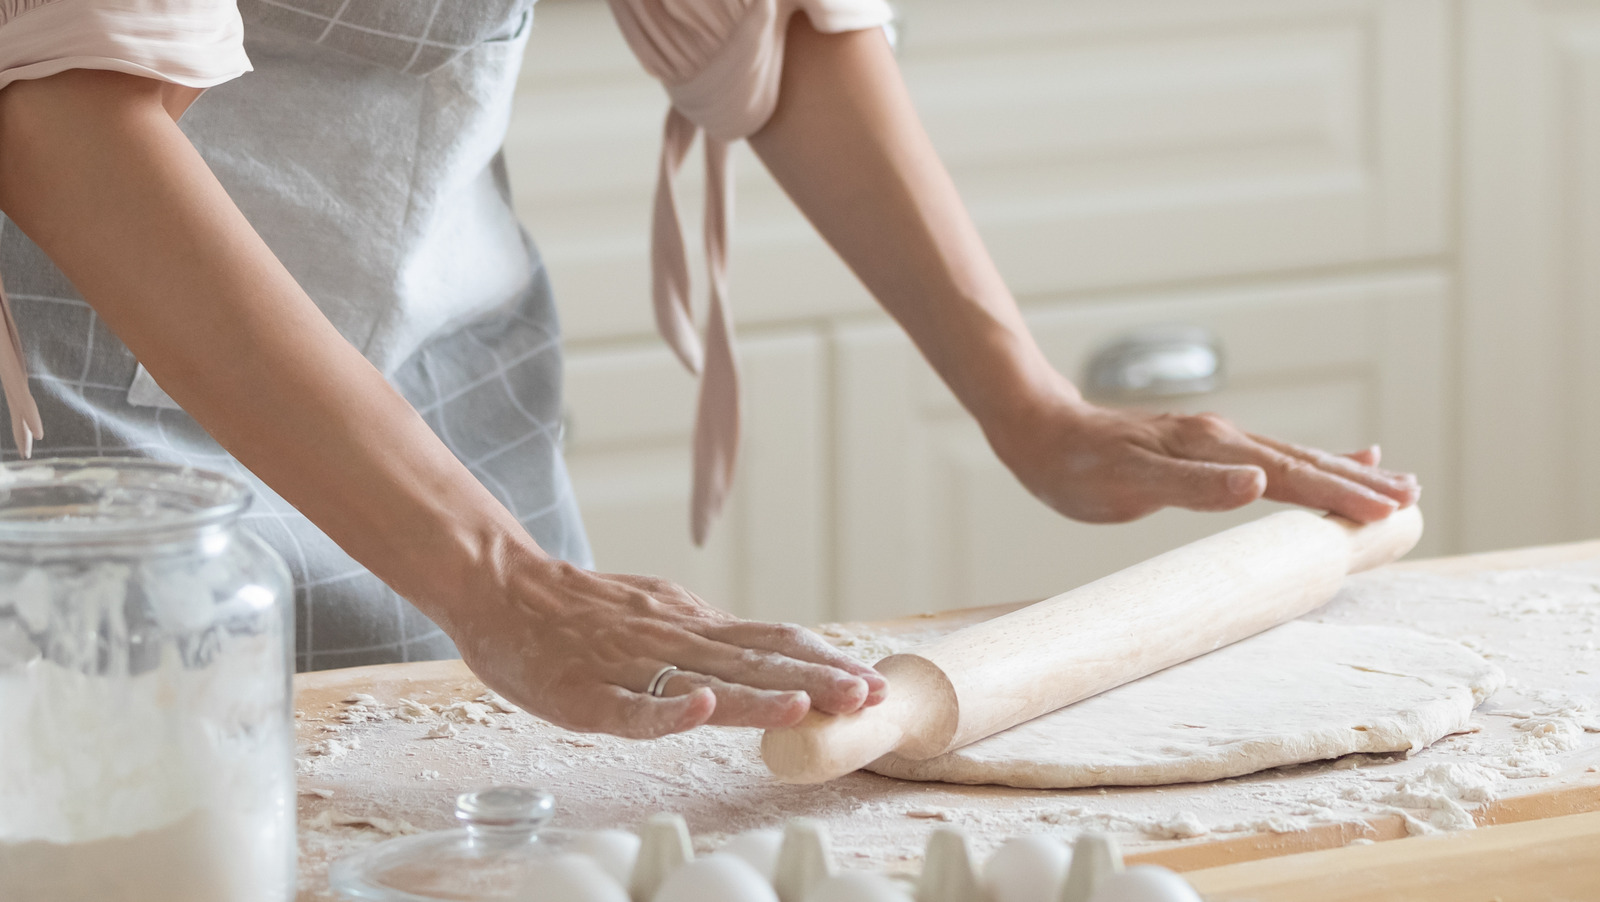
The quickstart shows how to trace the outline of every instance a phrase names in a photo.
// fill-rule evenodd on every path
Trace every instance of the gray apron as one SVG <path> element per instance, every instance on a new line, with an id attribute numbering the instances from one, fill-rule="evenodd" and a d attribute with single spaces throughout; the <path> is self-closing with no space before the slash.
<path id="1" fill-rule="evenodd" d="M 240 0 L 254 72 L 209 90 L 182 119 L 184 129 L 245 215 L 342 334 L 390 379 L 452 451 L 552 555 L 586 566 L 592 562 L 560 451 L 561 357 L 556 313 L 542 262 L 514 218 L 501 152 L 533 0 Z M 33 456 L 137 455 L 228 472 L 252 483 L 257 493 L 245 524 L 280 551 L 296 577 L 297 668 L 307 670 L 452 656 L 449 638 L 237 463 L 162 392 L 47 258 L 11 224 L 0 218 L 0 264 L 27 355 L 30 381 L 46 430 Z M 7 434 L 0 445 L 8 460 L 18 455 Z"/>

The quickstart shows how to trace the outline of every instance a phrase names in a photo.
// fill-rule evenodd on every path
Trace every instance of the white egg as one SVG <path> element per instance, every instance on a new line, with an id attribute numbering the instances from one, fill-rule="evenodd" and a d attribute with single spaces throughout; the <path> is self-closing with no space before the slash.
<path id="1" fill-rule="evenodd" d="M 767 881 L 745 860 L 733 854 L 716 853 L 708 857 L 687 863 L 672 872 L 661 885 L 651 902 L 777 902 L 777 895 Z"/>
<path id="2" fill-rule="evenodd" d="M 1070 853 L 1063 843 L 1048 836 L 1033 835 L 1014 838 L 1003 844 L 987 861 L 983 870 L 983 883 L 993 902 L 1055 902 L 1065 878 L 1070 860 Z"/>
<path id="3" fill-rule="evenodd" d="M 765 829 L 742 833 L 728 841 L 719 851 L 740 857 L 749 863 L 770 883 L 774 880 L 777 862 L 783 837 L 782 831 L 775 829 Z"/>
<path id="4" fill-rule="evenodd" d="M 1140 865 L 1106 877 L 1091 896 L 1091 902 L 1202 902 L 1201 898 L 1193 888 L 1179 876 L 1166 868 L 1150 865 Z"/>
<path id="5" fill-rule="evenodd" d="M 863 872 L 848 872 L 832 875 L 819 882 L 806 897 L 805 902 L 912 902 L 912 895 L 900 884 L 885 875 Z"/>
<path id="6" fill-rule="evenodd" d="M 606 873 L 620 885 L 627 886 L 640 849 L 641 839 L 635 834 L 626 830 L 608 829 L 577 834 L 567 847 L 568 851 L 585 855 L 595 860 Z"/>
<path id="7" fill-rule="evenodd" d="M 575 853 L 562 853 L 536 868 L 533 882 L 539 902 L 629 902 L 629 896 L 622 886 L 610 877 L 593 859 Z"/>

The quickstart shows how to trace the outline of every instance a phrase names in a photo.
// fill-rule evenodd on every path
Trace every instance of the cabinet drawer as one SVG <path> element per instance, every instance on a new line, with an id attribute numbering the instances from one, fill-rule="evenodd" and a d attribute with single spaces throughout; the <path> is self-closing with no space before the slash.
<path id="1" fill-rule="evenodd" d="M 1087 525 L 1064 520 L 1028 494 L 996 459 L 976 426 L 894 326 L 848 328 L 838 336 L 838 616 L 858 620 L 1052 595 L 1276 507 L 1265 503 L 1222 515 L 1167 510 L 1130 525 Z M 1191 412 L 1214 410 L 1255 431 L 1332 450 L 1353 450 L 1379 440 L 1392 466 L 1416 471 L 1438 491 L 1427 499 L 1431 528 L 1422 551 L 1447 546 L 1450 517 L 1443 448 L 1446 281 L 1439 275 L 1419 274 L 1186 295 L 1036 307 L 1028 318 L 1045 351 L 1062 372 L 1079 379 L 1092 353 L 1137 327 L 1176 324 L 1204 327 L 1219 338 L 1226 360 L 1225 384 L 1215 392 L 1177 399 L 1163 408 Z"/>
<path id="2" fill-rule="evenodd" d="M 1443 0 L 1084 0 L 1065 4 L 1056 0 L 903 0 L 903 69 L 915 101 L 1004 272 L 1024 302 L 1104 288 L 1440 254 L 1445 232 L 1451 24 Z M 603 2 L 570 0 L 540 6 L 506 150 L 521 213 L 531 226 L 555 277 L 567 332 L 576 339 L 649 333 L 646 232 L 665 96 L 629 55 Z M 745 149 L 736 153 L 739 202 L 733 288 L 740 323 L 784 322 L 869 309 L 867 295 Z M 696 163 L 690 161 L 684 197 L 697 198 Z"/>
<path id="3" fill-rule="evenodd" d="M 1448 131 L 1449 27 L 1445 4 L 1431 0 L 1356 2 L 1022 2 L 974 4 L 949 0 L 908 1 L 903 66 L 931 134 L 951 168 L 1013 289 L 1023 296 L 1047 296 L 1065 291 L 1443 253 Z"/>

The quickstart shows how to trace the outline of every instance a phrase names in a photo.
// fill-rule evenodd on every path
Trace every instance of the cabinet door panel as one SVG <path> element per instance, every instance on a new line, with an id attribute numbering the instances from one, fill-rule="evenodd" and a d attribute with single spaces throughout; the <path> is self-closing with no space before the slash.
<path id="1" fill-rule="evenodd" d="M 744 616 L 809 622 L 824 619 L 828 547 L 823 540 L 825 437 L 823 354 L 819 337 L 809 334 L 748 338 L 741 345 L 744 433 L 738 478 L 727 508 L 704 549 L 695 549 L 689 539 L 690 444 L 696 382 L 663 347 L 648 345 L 582 349 L 569 355 L 567 375 L 569 421 L 567 461 L 599 570 L 643 573 L 675 580 L 712 603 Z"/>
<path id="2" fill-rule="evenodd" d="M 869 618 L 1050 595 L 1235 523 L 1262 516 L 1275 506 L 1264 503 L 1224 515 L 1167 510 L 1131 525 L 1085 525 L 1064 520 L 1031 497 L 996 460 L 979 431 L 894 327 L 886 325 L 845 329 L 839 336 L 838 510 L 839 616 Z M 1228 363 L 1227 385 L 1217 392 L 1175 400 L 1164 409 L 1221 412 L 1253 430 L 1329 449 L 1353 450 L 1381 440 L 1392 465 L 1418 471 L 1431 486 L 1444 481 L 1444 279 L 1438 275 L 1415 275 L 1034 309 L 1029 320 L 1048 356 L 1066 373 L 1079 376 L 1094 349 L 1141 325 L 1201 325 L 1220 337 Z M 1451 514 L 1444 492 L 1426 506 L 1431 523 L 1422 551 L 1449 547 Z"/>
<path id="3" fill-rule="evenodd" d="M 1600 536 L 1600 470 L 1593 465 L 1600 442 L 1600 5 L 1588 2 L 1535 2 L 1531 0 L 1478 0 L 1465 4 L 1463 106 L 1462 349 L 1461 353 L 1463 550 L 1482 550 Z"/>
<path id="4" fill-rule="evenodd" d="M 902 67 L 915 102 L 1008 280 L 1026 301 L 1086 290 L 1423 256 L 1445 249 L 1450 22 L 1444 0 L 1088 0 L 1066 4 L 1057 0 L 906 0 Z M 520 212 L 530 224 L 557 281 L 566 329 L 579 339 L 649 333 L 646 235 L 664 99 L 627 52 L 603 3 L 569 2 L 541 6 L 507 147 Z M 776 323 L 871 309 L 863 290 L 743 147 L 736 152 L 739 203 L 733 289 L 741 324 Z M 683 197 L 698 198 L 698 167 L 692 160 L 684 175 Z M 686 234 L 698 234 L 691 201 Z"/>

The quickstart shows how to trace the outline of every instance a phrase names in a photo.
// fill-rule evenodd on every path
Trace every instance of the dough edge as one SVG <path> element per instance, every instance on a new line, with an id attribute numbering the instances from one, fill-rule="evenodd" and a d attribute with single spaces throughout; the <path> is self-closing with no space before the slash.
<path id="1" fill-rule="evenodd" d="M 925 760 L 908 759 L 889 754 L 867 766 L 866 770 L 885 776 L 913 781 L 976 785 L 999 785 L 1030 789 L 1074 789 L 1115 786 L 1150 786 L 1212 781 L 1243 776 L 1275 768 L 1339 758 L 1350 754 L 1415 753 L 1452 734 L 1468 731 L 1474 709 L 1506 683 L 1504 671 L 1462 646 L 1460 651 L 1478 658 L 1481 666 L 1474 669 L 1465 686 L 1453 686 L 1437 702 L 1417 710 L 1390 712 L 1365 721 L 1364 732 L 1337 725 L 1291 736 L 1233 742 L 1215 747 L 1209 754 L 1190 755 L 1180 760 L 1143 761 L 1111 766 L 1033 761 L 974 760 L 960 756 L 960 750 Z M 1431 643 L 1452 643 L 1440 637 L 1398 627 L 1384 628 L 1409 632 Z M 1363 628 L 1318 624 L 1326 627 L 1354 629 Z"/>

